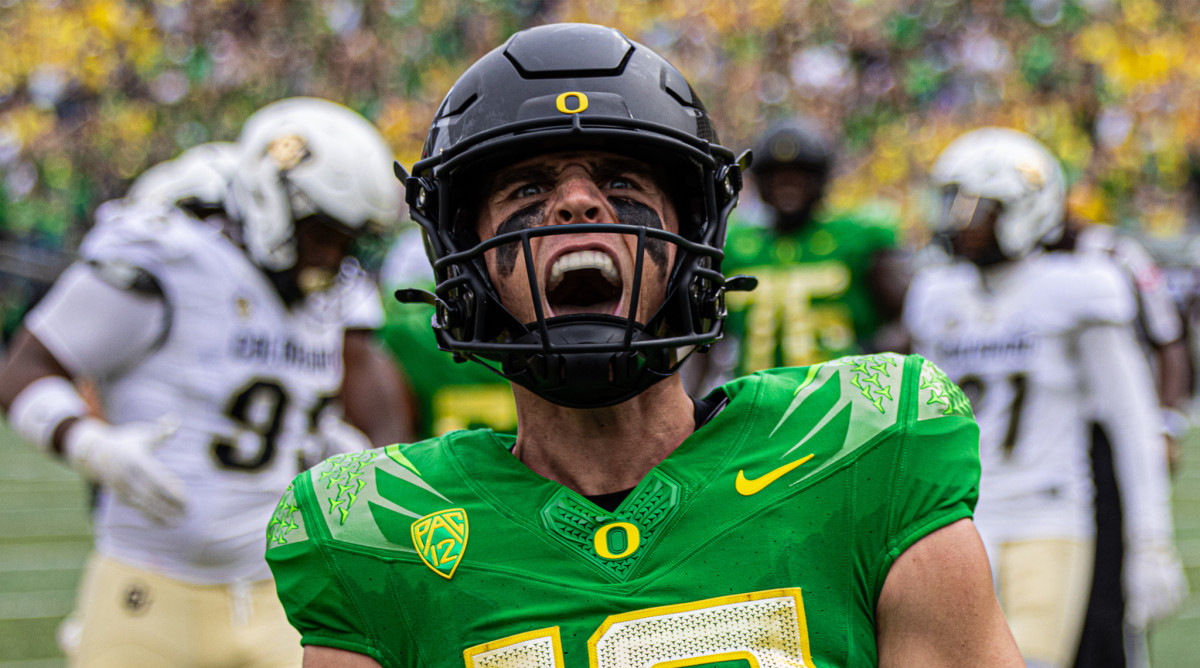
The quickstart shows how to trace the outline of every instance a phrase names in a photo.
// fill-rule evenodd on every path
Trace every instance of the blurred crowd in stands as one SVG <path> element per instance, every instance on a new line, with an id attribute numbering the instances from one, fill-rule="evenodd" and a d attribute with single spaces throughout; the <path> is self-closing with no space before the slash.
<path id="1" fill-rule="evenodd" d="M 287 2 L 280 0 L 0 0 L 0 240 L 0 302 L 7 337 L 39 288 L 66 263 L 99 202 L 121 195 L 131 179 L 148 167 L 200 142 L 231 139 L 249 113 L 276 98 L 306 94 L 339 100 L 376 122 L 406 166 L 414 162 L 440 96 L 467 65 L 516 29 L 552 20 L 608 23 L 667 56 L 693 81 L 731 148 L 748 148 L 771 121 L 801 111 L 819 117 L 842 142 L 829 200 L 836 207 L 878 207 L 898 221 L 898 235 L 912 247 L 923 242 L 928 196 L 922 179 L 937 152 L 965 129 L 991 123 L 1018 128 L 1037 136 L 1061 157 L 1069 173 L 1073 213 L 1141 235 L 1166 265 L 1194 265 L 1186 242 L 1200 227 L 1200 0 L 744 0 L 734 3 L 723 0 L 331 0 Z M 1174 273 L 1180 294 L 1191 292 L 1191 272 Z"/>

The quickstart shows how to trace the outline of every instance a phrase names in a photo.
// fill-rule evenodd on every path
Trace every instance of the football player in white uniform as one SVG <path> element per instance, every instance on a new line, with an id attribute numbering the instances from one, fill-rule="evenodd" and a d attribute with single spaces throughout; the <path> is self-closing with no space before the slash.
<path id="1" fill-rule="evenodd" d="M 1077 645 L 1092 574 L 1093 545 L 1092 486 L 1088 461 L 1089 421 L 1093 404 L 1111 436 L 1123 507 L 1128 559 L 1125 576 L 1129 620 L 1142 624 L 1173 612 L 1186 593 L 1186 582 L 1173 543 L 1167 471 L 1152 379 L 1134 334 L 1135 302 L 1113 263 L 1086 255 L 1037 252 L 1038 244 L 1061 234 L 1065 203 L 1061 166 L 1043 145 L 1024 133 L 1002 128 L 981 128 L 959 137 L 939 156 L 930 175 L 944 198 L 934 231 L 949 240 L 955 262 L 921 270 L 910 289 L 903 316 L 917 350 L 943 368 L 970 396 L 980 428 L 982 477 L 975 519 L 988 552 L 1003 609 L 1029 666 L 1071 666 Z"/>
<path id="2" fill-rule="evenodd" d="M 376 128 L 342 105 L 313 98 L 295 98 L 271 104 L 250 116 L 239 138 L 233 162 L 230 146 L 208 145 L 150 173 L 129 198 L 103 204 L 74 264 L 30 314 L 0 374 L 0 403 L 16 432 L 79 471 L 100 489 L 95 515 L 95 551 L 81 589 L 77 613 L 83 629 L 73 663 L 84 666 L 277 666 L 300 665 L 301 648 L 278 603 L 263 555 L 263 533 L 280 494 L 314 451 L 333 452 L 371 447 L 366 437 L 343 419 L 336 399 L 357 383 L 359 391 L 382 392 L 389 386 L 351 354 L 348 328 L 374 326 L 383 318 L 378 293 L 362 271 L 346 259 L 355 237 L 398 222 L 402 192 L 391 171 L 392 153 Z M 398 393 L 389 409 L 358 423 L 373 435 L 403 438 L 395 421 Z M 71 379 L 95 379 L 104 419 L 88 415 Z M 217 214 L 203 219 L 191 213 L 206 209 Z"/>

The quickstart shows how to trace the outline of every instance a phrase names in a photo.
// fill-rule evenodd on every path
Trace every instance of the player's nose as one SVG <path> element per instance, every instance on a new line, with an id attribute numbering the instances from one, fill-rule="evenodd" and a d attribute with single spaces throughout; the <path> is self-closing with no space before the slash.
<path id="1" fill-rule="evenodd" d="M 553 205 L 553 224 L 611 222 L 611 212 L 607 201 L 595 183 L 588 177 L 581 175 L 564 179 L 558 186 Z"/>

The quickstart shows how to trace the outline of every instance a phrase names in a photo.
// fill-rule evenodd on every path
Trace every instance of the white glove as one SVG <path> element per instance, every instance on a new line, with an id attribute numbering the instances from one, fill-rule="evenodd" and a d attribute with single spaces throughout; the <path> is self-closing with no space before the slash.
<path id="1" fill-rule="evenodd" d="M 1188 593 L 1188 585 L 1181 562 L 1173 546 L 1164 543 L 1131 548 L 1126 555 L 1123 575 L 1126 598 L 1125 621 L 1134 628 L 1145 628 L 1148 624 L 1165 617 L 1178 610 Z"/>
<path id="2" fill-rule="evenodd" d="M 335 455 L 362 451 L 372 449 L 373 445 L 364 433 L 334 413 L 328 413 L 319 419 L 316 432 L 314 436 L 320 461 Z"/>
<path id="3" fill-rule="evenodd" d="M 178 420 L 171 415 L 154 422 L 138 422 L 115 425 L 90 417 L 82 417 L 65 433 L 64 448 L 67 461 L 90 480 L 113 491 L 121 501 L 139 510 L 156 521 L 165 524 L 178 519 L 185 511 L 185 486 L 179 478 L 154 457 L 154 450 L 179 428 Z"/>

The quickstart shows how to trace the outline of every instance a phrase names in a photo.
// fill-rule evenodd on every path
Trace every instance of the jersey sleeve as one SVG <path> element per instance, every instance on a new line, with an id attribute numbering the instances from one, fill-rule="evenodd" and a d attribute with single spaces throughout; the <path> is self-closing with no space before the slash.
<path id="1" fill-rule="evenodd" d="M 211 231 L 182 211 L 161 205 L 135 204 L 126 200 L 113 200 L 100 205 L 95 215 L 95 224 L 85 237 L 80 248 L 81 261 L 69 268 L 28 318 L 26 325 L 65 367 L 73 373 L 101 377 L 127 368 L 160 344 L 169 324 L 169 314 L 159 281 L 167 266 L 189 255 L 196 248 L 199 234 L 220 234 L 214 227 Z"/>
<path id="2" fill-rule="evenodd" d="M 907 416 L 899 437 L 901 441 L 893 456 L 889 533 L 884 562 L 887 567 L 904 551 L 929 534 L 958 520 L 971 517 L 979 494 L 980 467 L 978 426 L 973 417 L 969 402 L 960 389 L 934 364 L 918 356 L 909 356 L 910 372 L 905 384 L 908 405 L 903 409 Z M 884 567 L 876 586 L 881 588 L 886 571 Z"/>
<path id="3" fill-rule="evenodd" d="M 159 296 L 119 286 L 101 277 L 99 268 L 78 261 L 66 269 L 48 293 L 27 316 L 25 324 L 28 330 L 41 341 L 63 367 L 73 374 L 101 377 L 129 367 L 154 348 L 164 334 L 166 325 L 166 306 Z"/>
<path id="4" fill-rule="evenodd" d="M 266 560 L 274 576 L 278 596 L 290 622 L 301 634 L 301 644 L 326 646 L 367 655 L 382 663 L 382 655 L 368 637 L 366 620 L 350 593 L 336 559 L 316 529 L 319 519 L 313 522 L 306 520 L 320 517 L 315 496 L 307 492 L 312 487 L 311 470 L 297 477 L 284 493 L 268 525 L 267 534 Z"/>
<path id="5" fill-rule="evenodd" d="M 1163 272 L 1148 251 L 1135 239 L 1123 235 L 1116 240 L 1113 253 L 1114 257 L 1129 273 L 1137 290 L 1140 307 L 1138 315 L 1147 338 L 1154 346 L 1163 346 L 1179 340 L 1185 334 L 1179 309 L 1170 292 Z"/>
<path id="6" fill-rule="evenodd" d="M 1092 327 L 1080 336 L 1079 345 L 1081 364 L 1096 418 L 1105 427 L 1111 442 L 1114 471 L 1119 485 L 1127 545 L 1159 545 L 1169 542 L 1173 531 L 1169 495 L 1170 484 L 1162 436 L 1159 431 L 1157 400 L 1150 371 L 1130 327 Z"/>

